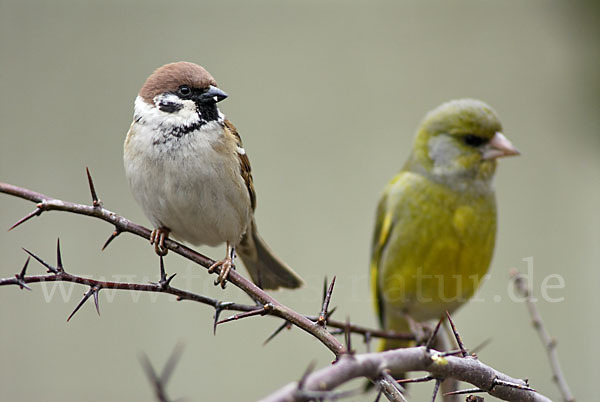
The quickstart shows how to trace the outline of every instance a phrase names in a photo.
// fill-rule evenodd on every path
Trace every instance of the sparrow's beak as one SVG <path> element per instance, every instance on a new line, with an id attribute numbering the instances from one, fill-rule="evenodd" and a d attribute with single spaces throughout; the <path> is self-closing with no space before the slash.
<path id="1" fill-rule="evenodd" d="M 199 101 L 202 103 L 217 103 L 227 98 L 229 96 L 225 92 L 214 86 L 210 86 L 208 90 L 199 96 Z"/>
<path id="2" fill-rule="evenodd" d="M 500 132 L 496 132 L 492 138 L 483 148 L 483 153 L 482 158 L 485 160 L 495 159 L 500 157 L 513 156 L 519 155 L 520 153 L 514 145 Z"/>

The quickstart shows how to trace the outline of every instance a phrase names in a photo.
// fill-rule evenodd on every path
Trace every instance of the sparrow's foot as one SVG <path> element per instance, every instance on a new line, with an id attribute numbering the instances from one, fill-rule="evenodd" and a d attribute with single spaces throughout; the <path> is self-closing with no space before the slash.
<path id="1" fill-rule="evenodd" d="M 150 237 L 150 244 L 154 246 L 156 254 L 160 256 L 164 256 L 167 254 L 168 250 L 165 245 L 165 242 L 169 235 L 170 230 L 164 227 L 162 227 L 153 230 Z"/>
<path id="2" fill-rule="evenodd" d="M 228 257 L 216 262 L 208 268 L 208 272 L 211 273 L 215 272 L 216 268 L 220 267 L 220 271 L 218 277 L 213 284 L 217 285 L 220 284 L 223 289 L 226 287 L 227 279 L 229 273 L 232 268 L 236 269 L 235 268 L 232 258 L 228 256 Z"/>
<path id="3" fill-rule="evenodd" d="M 219 274 L 217 279 L 214 283 L 215 286 L 219 284 L 221 285 L 222 289 L 225 289 L 228 275 L 231 269 L 236 269 L 233 261 L 235 257 L 235 248 L 227 241 L 227 246 L 226 257 L 223 259 L 214 263 L 214 264 L 209 267 L 208 272 L 211 273 L 215 272 L 216 268 L 220 268 Z"/>

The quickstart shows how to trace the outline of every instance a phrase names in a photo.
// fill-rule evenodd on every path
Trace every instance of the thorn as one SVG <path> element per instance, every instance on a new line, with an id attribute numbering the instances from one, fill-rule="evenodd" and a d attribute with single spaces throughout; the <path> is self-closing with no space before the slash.
<path id="1" fill-rule="evenodd" d="M 436 397 L 440 387 L 441 381 L 440 379 L 436 379 L 436 381 L 434 387 L 433 395 L 431 401 L 434 402 L 435 402 Z"/>
<path id="2" fill-rule="evenodd" d="M 278 335 L 281 331 L 287 327 L 289 329 L 291 329 L 292 328 L 291 323 L 287 322 L 289 321 L 285 321 L 263 342 L 263 346 L 265 345 Z"/>
<path id="3" fill-rule="evenodd" d="M 58 269 L 54 267 L 47 263 L 39 257 L 28 250 L 24 248 L 23 249 L 24 251 L 39 262 L 41 264 L 46 267 L 48 271 L 46 272 L 50 273 L 59 274 L 59 273 Z"/>
<path id="4" fill-rule="evenodd" d="M 61 239 L 57 238 L 57 267 L 56 267 L 59 272 L 64 272 L 64 268 L 63 267 L 61 254 L 60 245 L 60 240 Z"/>
<path id="5" fill-rule="evenodd" d="M 32 289 L 26 284 L 25 279 L 26 270 L 28 266 L 31 257 L 28 257 L 20 273 L 15 275 L 18 284 L 20 288 L 21 289 L 25 289 L 24 288 L 31 291 Z"/>
<path id="6" fill-rule="evenodd" d="M 93 294 L 94 296 L 94 301 L 97 312 L 97 313 L 100 317 L 99 300 L 99 294 L 100 288 L 98 287 L 94 287 L 94 289 L 95 289 Z"/>
<path id="7" fill-rule="evenodd" d="M 102 207 L 102 203 L 98 199 L 93 181 L 90 173 L 88 167 L 86 167 L 86 175 L 87 173 L 88 182 L 91 194 L 93 203 L 92 204 L 94 208 Z"/>
<path id="8" fill-rule="evenodd" d="M 262 308 L 242 313 L 239 313 L 217 322 L 216 325 L 240 319 L 258 315 L 265 315 L 269 313 L 273 309 L 273 305 L 269 303 L 265 303 Z"/>
<path id="9" fill-rule="evenodd" d="M 523 385 L 500 380 L 496 378 L 495 380 L 494 378 L 492 389 L 496 386 L 504 386 L 527 391 L 537 392 L 536 390 L 527 386 Z"/>
<path id="10" fill-rule="evenodd" d="M 169 277 L 167 277 L 165 270 L 163 255 L 159 256 L 160 262 L 160 280 L 157 284 L 164 289 L 168 289 L 170 285 L 171 280 L 176 276 L 176 272 Z"/>
<path id="11" fill-rule="evenodd" d="M 20 219 L 9 228 L 8 231 L 10 231 L 34 217 L 42 214 L 43 210 L 41 207 L 42 203 L 39 203 L 36 209 L 24 217 Z"/>
<path id="12" fill-rule="evenodd" d="M 216 330 L 218 322 L 218 318 L 219 318 L 221 312 L 227 307 L 234 304 L 234 302 L 221 302 L 219 300 L 215 306 L 215 311 L 213 325 L 213 335 L 216 335 Z"/>
<path id="13" fill-rule="evenodd" d="M 459 349 L 456 349 L 454 350 L 442 352 L 438 355 L 441 357 L 452 356 L 458 355 L 463 353 L 463 350 Z"/>
<path id="14" fill-rule="evenodd" d="M 451 317 L 448 311 L 446 311 L 446 315 L 450 324 L 455 337 L 458 345 L 462 353 L 462 357 L 467 357 L 468 353 L 464 347 L 464 345 L 461 338 Z"/>
<path id="15" fill-rule="evenodd" d="M 471 350 L 471 354 L 474 355 L 476 354 L 488 345 L 492 340 L 492 338 L 488 338 L 473 348 Z"/>
<path id="16" fill-rule="evenodd" d="M 354 355 L 355 351 L 353 350 L 352 350 L 350 324 L 350 319 L 351 318 L 347 317 L 344 329 L 345 339 L 346 344 L 347 348 L 347 354 L 350 355 Z"/>
<path id="17" fill-rule="evenodd" d="M 327 280 L 327 276 L 325 276 L 324 279 L 323 287 L 322 298 L 322 304 L 324 304 L 326 297 L 328 287 Z"/>
<path id="18" fill-rule="evenodd" d="M 468 389 L 460 390 L 444 393 L 443 396 L 454 395 L 466 394 L 475 393 L 488 392 L 484 390 L 479 388 L 472 388 Z"/>
<path id="19" fill-rule="evenodd" d="M 434 377 L 428 375 L 423 377 L 408 379 L 401 379 L 395 381 L 399 384 L 412 383 L 427 382 L 435 379 L 434 378 Z"/>
<path id="20" fill-rule="evenodd" d="M 444 317 L 441 317 L 436 326 L 430 337 L 427 342 L 425 346 L 427 351 L 429 351 L 437 334 L 444 319 Z"/>
<path id="21" fill-rule="evenodd" d="M 100 290 L 100 288 L 96 286 L 94 286 L 89 289 L 84 295 L 82 299 L 67 319 L 67 322 L 71 321 L 70 320 L 74 315 L 92 295 Z M 98 309 L 98 304 L 97 307 Z M 99 309 L 98 312 L 99 314 Z"/>
<path id="22" fill-rule="evenodd" d="M 106 241 L 102 247 L 101 250 L 104 251 L 109 244 L 119 235 L 122 233 L 122 230 L 116 227 L 115 226 L 115 230 L 113 232 Z"/>
<path id="23" fill-rule="evenodd" d="M 334 276 L 327 290 L 325 290 L 327 286 L 326 285 L 327 281 L 325 278 L 324 289 L 324 293 L 323 298 L 322 309 L 317 321 L 318 325 L 325 327 L 328 316 L 328 309 L 332 294 L 336 279 L 336 276 Z"/>
<path id="24" fill-rule="evenodd" d="M 299 390 L 303 389 L 304 386 L 307 379 L 310 374 L 314 369 L 316 365 L 316 361 L 312 360 L 309 364 L 298 383 L 297 388 Z"/>
<path id="25" fill-rule="evenodd" d="M 366 346 L 366 352 L 369 353 L 371 352 L 371 343 L 372 337 L 370 332 L 365 332 L 363 336 L 364 338 L 364 342 Z"/>

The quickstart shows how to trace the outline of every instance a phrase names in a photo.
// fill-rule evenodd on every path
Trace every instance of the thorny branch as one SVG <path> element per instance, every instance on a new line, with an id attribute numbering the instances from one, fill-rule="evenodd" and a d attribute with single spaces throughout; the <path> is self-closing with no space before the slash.
<path id="1" fill-rule="evenodd" d="M 351 333 L 363 334 L 366 343 L 373 337 L 410 340 L 415 339 L 413 335 L 372 329 L 333 320 L 329 318 L 333 311 L 328 308 L 332 293 L 335 277 L 325 293 L 319 316 L 304 316 L 284 305 L 235 271 L 230 271 L 228 280 L 251 297 L 258 305 L 247 305 L 230 302 L 223 302 L 171 286 L 174 275 L 167 276 L 162 258 L 160 262 L 160 279 L 157 283 L 141 284 L 94 280 L 65 272 L 58 242 L 56 267 L 26 249 L 29 256 L 22 270 L 13 278 L 0 279 L 0 286 L 13 285 L 28 289 L 30 283 L 60 281 L 77 283 L 90 287 L 69 318 L 69 320 L 92 295 L 99 315 L 98 294 L 104 289 L 154 292 L 170 294 L 181 300 L 191 300 L 212 306 L 215 310 L 214 325 L 256 315 L 272 315 L 284 319 L 283 323 L 267 341 L 287 326 L 295 325 L 316 337 L 336 355 L 335 364 L 312 373 L 312 369 L 307 371 L 299 383 L 290 384 L 268 397 L 264 401 L 288 401 L 336 399 L 356 393 L 334 392 L 335 387 L 356 377 L 370 377 L 377 385 L 380 391 L 391 401 L 404 401 L 401 386 L 394 381 L 388 372 L 427 371 L 431 375 L 427 377 L 436 380 L 436 392 L 441 379 L 452 378 L 470 383 L 478 387 L 467 392 L 485 392 L 505 400 L 524 401 L 550 401 L 529 387 L 525 381 L 513 379 L 481 363 L 473 356 L 469 356 L 459 340 L 460 350 L 441 353 L 431 349 L 430 345 L 377 353 L 353 354 L 351 347 Z M 14 224 L 11 229 L 46 211 L 56 210 L 91 216 L 113 224 L 115 228 L 103 248 L 123 232 L 127 232 L 149 239 L 152 231 L 104 208 L 98 197 L 90 174 L 86 168 L 92 199 L 92 206 L 59 200 L 27 189 L 0 182 L 0 192 L 38 203 L 36 209 Z M 213 260 L 179 243 L 169 239 L 165 244 L 168 249 L 208 269 L 213 264 Z M 169 374 L 158 377 L 146 358 L 142 363 L 155 387 L 157 398 L 167 400 L 163 389 Z M 47 268 L 47 275 L 26 276 L 26 272 L 31 256 Z M 336 328 L 345 334 L 347 344 L 345 348 L 325 326 Z M 219 314 L 224 310 L 242 311 L 229 318 L 219 321 Z M 454 327 L 456 338 L 461 339 Z"/>
<path id="2" fill-rule="evenodd" d="M 215 324 L 217 323 L 219 313 L 224 310 L 250 311 L 260 309 L 267 305 L 272 306 L 267 313 L 281 318 L 313 335 L 318 339 L 338 357 L 346 352 L 345 348 L 324 326 L 317 324 L 318 316 L 305 316 L 282 304 L 233 269 L 228 276 L 228 281 L 238 287 L 259 304 L 251 306 L 235 303 L 224 303 L 214 299 L 169 286 L 159 286 L 162 284 L 138 284 L 98 281 L 69 274 L 50 270 L 55 275 L 48 275 L 1 279 L 0 286 L 14 284 L 18 285 L 46 281 L 60 281 L 73 282 L 97 288 L 95 294 L 104 288 L 165 293 L 171 294 L 183 300 L 190 300 L 210 305 L 216 309 Z M 104 208 L 102 203 L 98 198 L 91 176 L 86 168 L 93 204 L 89 206 L 56 199 L 40 193 L 6 183 L 0 182 L 0 192 L 37 203 L 36 209 L 15 223 L 10 230 L 47 211 L 62 211 L 94 217 L 113 224 L 116 228 L 102 248 L 107 248 L 109 243 L 122 233 L 128 232 L 149 240 L 152 231 Z M 170 250 L 202 266 L 207 269 L 214 264 L 213 260 L 171 239 L 167 239 L 165 245 Z M 350 324 L 349 331 L 359 334 L 394 339 L 413 339 L 412 335 L 368 328 Z M 332 328 L 346 329 L 348 323 L 327 319 L 327 324 Z M 49 264 L 37 259 L 48 268 Z"/>
<path id="3" fill-rule="evenodd" d="M 547 353 L 553 375 L 553 379 L 566 402 L 574 402 L 575 400 L 566 381 L 566 379 L 561 369 L 558 357 L 558 353 L 556 347 L 557 344 L 555 339 L 551 337 L 544 325 L 540 314 L 532 297 L 532 292 L 525 277 L 521 275 L 515 270 L 511 270 L 510 275 L 514 282 L 514 285 L 517 290 L 525 299 L 530 316 L 534 327 L 538 333 Z"/>
<path id="4" fill-rule="evenodd" d="M 97 294 L 104 289 L 110 289 L 134 291 L 163 293 L 175 296 L 180 300 L 189 300 L 198 302 L 209 305 L 216 308 L 240 311 L 252 311 L 258 308 L 254 305 L 247 305 L 236 303 L 223 303 L 215 299 L 181 289 L 173 287 L 169 284 L 171 277 L 165 281 L 161 279 L 158 283 L 140 284 L 136 283 L 116 282 L 97 280 L 76 275 L 71 274 L 65 271 L 61 261 L 60 242 L 57 242 L 57 265 L 56 267 L 48 263 L 33 253 L 25 249 L 29 256 L 21 272 L 12 278 L 6 278 L 0 279 L 0 286 L 15 285 L 25 288 L 29 288 L 27 284 L 43 282 L 70 282 L 88 286 L 90 289 L 69 317 L 68 320 L 74 315 L 89 297 L 95 294 L 95 304 L 99 313 L 99 308 Z M 48 275 L 26 275 L 26 271 L 31 256 L 47 268 Z"/>
<path id="5" fill-rule="evenodd" d="M 55 199 L 46 195 L 5 183 L 0 182 L 0 192 L 22 198 L 37 203 L 35 210 L 16 223 L 11 229 L 46 211 L 59 210 L 94 217 L 108 222 L 114 225 L 117 233 L 129 232 L 149 240 L 151 231 L 143 226 L 136 224 L 121 216 L 104 208 L 101 202 L 97 200 L 94 189 L 94 205 L 90 206 Z M 272 308 L 269 314 L 280 317 L 304 330 L 317 338 L 338 357 L 345 353 L 345 348 L 336 338 L 323 327 L 279 302 L 233 269 L 228 276 L 228 280 L 247 294 L 260 305 L 271 304 Z M 169 239 L 164 243 L 168 249 L 208 269 L 215 261 L 175 241 Z M 217 268 L 216 272 L 220 274 L 221 269 Z"/>
<path id="6" fill-rule="evenodd" d="M 512 378 L 482 363 L 474 357 L 445 356 L 440 352 L 424 347 L 414 347 L 375 353 L 358 354 L 351 356 L 345 355 L 334 364 L 313 372 L 304 378 L 302 390 L 315 390 L 324 391 L 331 390 L 350 380 L 361 377 L 378 378 L 387 368 L 393 372 L 424 371 L 430 372 L 433 378 L 453 378 L 470 383 L 478 387 L 468 393 L 484 392 L 503 400 L 529 402 L 551 402 L 548 398 L 530 389 L 525 381 Z M 289 384 L 265 398 L 260 402 L 281 402 L 298 400 L 294 396 L 298 389 L 298 383 L 294 382 Z"/>

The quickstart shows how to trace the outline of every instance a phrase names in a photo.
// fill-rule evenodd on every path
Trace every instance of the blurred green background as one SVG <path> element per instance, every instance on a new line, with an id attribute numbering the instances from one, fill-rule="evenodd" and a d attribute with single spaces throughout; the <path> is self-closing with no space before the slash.
<path id="1" fill-rule="evenodd" d="M 395 2 L 158 1 L 34 2 L 0 0 L 0 179 L 67 200 L 89 202 L 84 169 L 89 166 L 104 206 L 145 225 L 149 224 L 129 193 L 122 166 L 122 143 L 132 117 L 134 97 L 148 74 L 164 63 L 185 59 L 205 66 L 230 96 L 220 107 L 239 129 L 252 163 L 258 197 L 257 219 L 261 232 L 277 253 L 301 273 L 308 284 L 300 291 L 277 293 L 278 299 L 303 313 L 318 313 L 323 277 L 338 275 L 332 304 L 338 306 L 337 318 L 375 326 L 366 274 L 375 204 L 385 183 L 400 168 L 409 151 L 414 130 L 425 113 L 446 100 L 465 96 L 483 99 L 500 113 L 506 134 L 522 152 L 522 156 L 501 161 L 496 180 L 499 209 L 499 234 L 490 276 L 476 301 L 461 309 L 455 317 L 464 340 L 472 347 L 489 338 L 493 340 L 479 355 L 484 362 L 515 377 L 529 378 L 532 386 L 559 401 L 544 352 L 522 303 L 509 300 L 508 269 L 528 270 L 524 258 L 534 257 L 533 278 L 541 312 L 552 335 L 559 339 L 559 351 L 566 376 L 578 400 L 594 400 L 600 354 L 592 339 L 598 334 L 600 218 L 599 10 L 594 2 L 507 1 Z M 100 294 L 101 318 L 88 302 L 69 324 L 64 321 L 87 289 L 67 284 L 62 288 L 35 286 L 32 293 L 10 287 L 0 288 L 0 387 L 4 401 L 146 401 L 153 394 L 136 357 L 143 351 L 161 368 L 177 341 L 185 342 L 185 351 L 169 385 L 170 395 L 196 401 L 254 400 L 299 377 L 312 360 L 327 366 L 333 356 L 318 342 L 297 329 L 285 332 L 264 348 L 261 343 L 280 322 L 271 318 L 255 318 L 223 325 L 213 337 L 211 308 L 162 295 Z M 113 228 L 101 221 L 52 211 L 9 233 L 0 231 L 0 277 L 13 276 L 25 261 L 23 246 L 53 261 L 56 238 L 60 236 L 66 270 L 95 277 L 144 282 L 157 279 L 158 263 L 149 245 L 140 239 L 125 234 L 102 253 L 100 247 Z M 166 259 L 168 272 L 178 272 L 173 284 L 225 300 L 248 302 L 247 297 L 231 285 L 224 291 L 212 286 L 213 278 L 174 254 Z M 0 194 L 0 228 L 6 228 L 34 208 L 31 203 Z M 541 282 L 552 273 L 564 278 L 565 287 L 547 292 L 560 303 L 541 299 Z M 429 398 L 431 384 L 412 387 L 413 401 Z M 221 257 L 225 249 L 201 249 L 212 257 Z M 32 262 L 29 273 L 43 273 L 41 265 Z M 358 337 L 355 346 L 365 350 Z"/>

